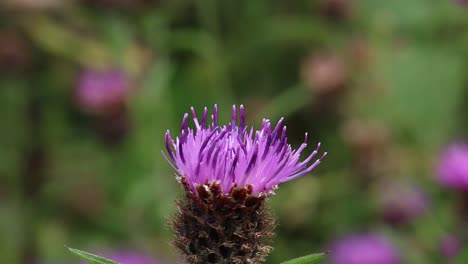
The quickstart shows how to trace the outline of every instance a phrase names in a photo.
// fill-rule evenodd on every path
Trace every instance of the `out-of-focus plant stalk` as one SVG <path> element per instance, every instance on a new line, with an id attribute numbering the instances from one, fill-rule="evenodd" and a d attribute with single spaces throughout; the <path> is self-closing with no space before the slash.
<path id="1" fill-rule="evenodd" d="M 260 111 L 256 119 L 261 120 L 260 116 L 268 114 L 271 119 L 278 119 L 283 116 L 287 116 L 292 114 L 305 107 L 309 103 L 314 99 L 309 96 L 305 88 L 299 85 L 291 87 L 275 97 Z M 295 104 L 291 104 L 292 101 Z"/>
<path id="2" fill-rule="evenodd" d="M 45 181 L 45 166 L 46 160 L 45 149 L 42 137 L 42 115 L 40 97 L 36 88 L 31 86 L 27 106 L 27 131 L 29 131 L 29 136 L 27 144 L 25 148 L 24 157 L 24 161 L 22 177 L 22 200 L 24 204 L 24 236 L 22 240 L 21 251 L 21 264 L 34 264 L 38 263 L 38 258 L 36 220 L 36 212 L 37 204 L 40 199 L 39 194 L 42 187 Z"/>
<path id="3" fill-rule="evenodd" d="M 458 217 L 459 235 L 461 235 L 464 240 L 468 241 L 468 192 L 458 192 L 457 195 L 456 214 Z"/>
<path id="4" fill-rule="evenodd" d="M 41 15 L 35 15 L 23 19 L 22 26 L 25 31 L 36 45 L 47 52 L 56 56 L 61 57 L 76 63 L 86 68 L 104 69 L 116 63 L 114 56 L 107 45 L 96 36 L 86 35 L 73 29 L 62 22 L 59 22 L 49 17 Z M 147 57 L 152 57 L 148 50 L 143 48 L 135 42 L 120 55 L 124 58 L 121 66 L 128 72 L 136 76 L 140 75 L 145 69 L 146 65 L 141 60 Z"/>
<path id="5" fill-rule="evenodd" d="M 58 55 L 87 66 L 99 67 L 103 67 L 109 64 L 111 60 L 111 57 L 104 45 L 93 39 L 71 31 L 60 25 L 56 22 L 44 16 L 38 15 L 24 19 L 23 26 L 33 40 L 41 47 L 50 53 Z"/>

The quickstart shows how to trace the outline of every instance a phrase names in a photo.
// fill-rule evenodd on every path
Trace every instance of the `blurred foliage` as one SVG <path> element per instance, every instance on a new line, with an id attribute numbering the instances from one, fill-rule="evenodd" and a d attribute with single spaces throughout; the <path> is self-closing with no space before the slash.
<path id="1" fill-rule="evenodd" d="M 169 242 L 171 238 L 166 222 L 175 209 L 174 199 L 181 194 L 173 174 L 160 153 L 166 129 L 177 130 L 182 116 L 191 106 L 198 108 L 218 103 L 225 121 L 231 104 L 246 104 L 248 124 L 257 125 L 263 116 L 274 120 L 285 115 L 291 143 L 296 147 L 307 130 L 312 141 L 319 141 L 330 154 L 314 174 L 283 185 L 270 200 L 279 222 L 274 251 L 267 263 L 276 263 L 312 252 L 323 252 L 333 238 L 351 232 L 377 230 L 389 236 L 401 248 L 406 264 L 445 263 L 438 250 L 440 237 L 448 233 L 458 234 L 460 222 L 456 213 L 457 197 L 439 188 L 433 181 L 433 166 L 439 150 L 446 142 L 468 137 L 468 79 L 468 9 L 446 0 L 404 0 L 214 1 L 163 1 L 89 0 L 85 1 L 7 0 L 0 2 L 0 215 L 0 263 L 28 263 L 29 259 L 40 259 L 45 263 L 70 263 L 71 258 L 63 248 L 64 244 L 83 249 L 97 249 L 130 246 L 170 259 L 176 255 Z M 84 69 L 97 69 L 118 67 L 130 75 L 134 88 L 125 105 L 125 132 L 116 139 L 106 132 L 114 127 L 77 107 L 73 95 L 79 72 Z M 383 221 L 374 201 L 375 188 L 384 178 L 418 183 L 430 196 L 430 213 L 403 227 L 390 226 Z M 468 250 L 457 261 L 466 264 Z"/>

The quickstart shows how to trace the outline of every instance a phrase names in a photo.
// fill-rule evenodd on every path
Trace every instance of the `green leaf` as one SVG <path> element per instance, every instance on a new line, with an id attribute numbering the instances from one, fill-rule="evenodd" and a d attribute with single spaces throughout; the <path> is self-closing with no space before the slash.
<path id="1" fill-rule="evenodd" d="M 325 254 L 326 253 L 318 253 L 316 254 L 312 254 L 301 257 L 287 261 L 280 263 L 283 264 L 308 264 L 317 263 L 324 258 Z"/>
<path id="2" fill-rule="evenodd" d="M 73 253 L 81 258 L 91 264 L 119 264 L 119 263 L 96 255 L 85 252 L 80 250 L 67 247 L 65 247 Z"/>

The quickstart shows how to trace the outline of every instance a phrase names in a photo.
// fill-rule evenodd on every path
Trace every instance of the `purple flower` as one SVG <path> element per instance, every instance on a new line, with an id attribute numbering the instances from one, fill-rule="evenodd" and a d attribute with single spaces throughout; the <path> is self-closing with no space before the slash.
<path id="1" fill-rule="evenodd" d="M 391 224 L 402 224 L 407 223 L 421 215 L 427 211 L 428 203 L 428 198 L 424 192 L 416 186 L 397 182 L 391 182 L 389 183 L 385 183 L 379 190 L 379 203 L 384 219 Z"/>
<path id="2" fill-rule="evenodd" d="M 454 189 L 461 191 L 468 191 L 468 144 L 462 143 L 454 144 L 448 147 L 442 154 L 439 161 L 437 169 L 438 175 L 438 179 L 441 184 L 449 188 Z"/>
<path id="3" fill-rule="evenodd" d="M 123 105 L 131 90 L 131 82 L 128 76 L 122 71 L 114 69 L 104 70 L 105 71 L 86 70 L 81 73 L 78 79 L 75 91 L 76 100 L 78 104 L 84 111 L 99 114 L 108 112 L 120 107 Z"/>
<path id="4" fill-rule="evenodd" d="M 382 236 L 375 234 L 358 234 L 346 237 L 334 243 L 331 248 L 330 260 L 332 264 L 396 264 L 400 263 L 398 251 L 389 240 Z"/>
<path id="5" fill-rule="evenodd" d="M 461 247 L 462 246 L 460 240 L 456 237 L 452 235 L 447 235 L 441 240 L 440 247 L 441 254 L 445 257 L 451 259 L 455 258 L 460 253 Z"/>
<path id="6" fill-rule="evenodd" d="M 174 141 L 168 130 L 165 137 L 166 145 L 169 157 L 165 157 L 177 173 L 179 181 L 185 189 L 185 198 L 177 201 L 178 208 L 171 223 L 175 238 L 173 243 L 184 257 L 185 261 L 192 264 L 207 263 L 263 263 L 271 250 L 271 241 L 273 236 L 274 220 L 266 205 L 267 198 L 279 184 L 302 176 L 312 171 L 321 161 L 325 155 L 312 163 L 312 159 L 317 155 L 320 144 L 308 157 L 300 162 L 300 155 L 307 145 L 307 133 L 304 142 L 296 151 L 287 143 L 286 128 L 283 124 L 283 117 L 273 128 L 268 119 L 263 120 L 261 129 L 256 131 L 245 125 L 245 113 L 242 104 L 238 110 L 233 105 L 232 120 L 228 125 L 219 125 L 217 108 L 215 104 L 211 119 L 211 124 L 208 124 L 208 111 L 205 106 L 200 121 L 192 107 L 191 111 L 195 128 L 188 128 L 188 114 L 184 115 L 180 134 Z"/>
<path id="7" fill-rule="evenodd" d="M 208 111 L 205 107 L 200 121 L 192 106 L 191 110 L 195 129 L 189 128 L 187 124 L 189 116 L 186 112 L 183 118 L 180 136 L 173 140 L 168 130 L 165 138 L 169 158 L 165 157 L 179 175 L 179 180 L 186 182 L 189 188 L 194 192 L 198 186 L 215 182 L 219 183 L 224 193 L 228 193 L 234 186 L 249 186 L 253 194 L 271 194 L 279 184 L 298 178 L 310 172 L 319 164 L 326 154 L 314 162 L 310 162 L 318 152 L 320 145 L 304 160 L 300 162 L 300 155 L 307 145 L 307 132 L 303 143 L 296 151 L 288 144 L 286 136 L 286 126 L 283 126 L 283 118 L 273 127 L 268 119 L 263 119 L 261 129 L 255 131 L 245 125 L 245 114 L 242 104 L 237 112 L 235 104 L 232 109 L 232 123 L 225 125 L 219 125 L 217 107 L 215 104 L 211 118 L 211 124 L 207 124 Z"/>

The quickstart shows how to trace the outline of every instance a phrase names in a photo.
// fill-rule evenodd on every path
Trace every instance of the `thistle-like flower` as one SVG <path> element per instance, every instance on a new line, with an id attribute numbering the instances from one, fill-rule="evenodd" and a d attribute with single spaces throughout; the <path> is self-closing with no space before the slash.
<path id="1" fill-rule="evenodd" d="M 407 224 L 415 220 L 425 214 L 428 210 L 429 204 L 429 200 L 426 194 L 419 186 L 399 181 L 384 181 L 378 189 L 378 194 L 377 201 L 384 220 L 389 223 L 395 225 Z"/>
<path id="2" fill-rule="evenodd" d="M 438 178 L 440 184 L 448 188 L 456 190 L 463 192 L 468 192 L 468 144 L 464 143 L 458 143 L 450 146 L 443 152 L 439 160 L 438 167 L 437 166 Z"/>
<path id="3" fill-rule="evenodd" d="M 335 242 L 331 248 L 330 263 L 335 264 L 400 264 L 400 259 L 399 252 L 389 240 L 380 235 L 371 233 L 369 234 L 360 234 L 350 235 Z"/>
<path id="4" fill-rule="evenodd" d="M 185 114 L 182 123 L 180 135 L 174 141 L 168 130 L 165 137 L 168 155 L 167 159 L 176 172 L 178 181 L 182 184 L 185 190 L 185 199 L 178 201 L 178 210 L 172 223 L 176 237 L 174 243 L 189 263 L 262 263 L 271 249 L 268 241 L 273 235 L 274 220 L 266 208 L 265 201 L 281 183 L 298 178 L 309 173 L 319 164 L 326 154 L 312 163 L 313 158 L 317 155 L 320 145 L 304 160 L 300 162 L 300 155 L 307 145 L 307 133 L 303 144 L 295 151 L 287 142 L 286 128 L 283 124 L 283 117 L 273 128 L 269 120 L 264 119 L 260 130 L 255 131 L 245 125 L 245 113 L 242 104 L 238 110 L 233 106 L 231 123 L 223 126 L 218 125 L 218 112 L 215 104 L 211 118 L 211 124 L 208 124 L 208 111 L 205 107 L 200 121 L 193 108 L 191 109 L 195 130 L 188 127 L 189 114 Z"/>
<path id="5" fill-rule="evenodd" d="M 107 115 L 112 112 L 115 112 L 122 108 L 130 94 L 132 89 L 132 84 L 130 79 L 125 72 L 119 70 L 109 69 L 100 71 L 88 69 L 81 72 L 77 81 L 74 93 L 78 105 L 83 111 L 98 115 Z"/>
<path id="6" fill-rule="evenodd" d="M 440 251 L 443 257 L 447 259 L 452 260 L 456 258 L 460 253 L 462 249 L 462 243 L 457 236 L 453 235 L 444 235 L 446 236 L 442 238 L 440 242 Z"/>
<path id="7" fill-rule="evenodd" d="M 158 264 L 163 262 L 141 252 L 126 249 L 118 251 L 115 251 L 104 253 L 101 255 L 108 259 L 122 264 Z M 87 262 L 80 262 L 80 264 L 87 264 Z"/>

